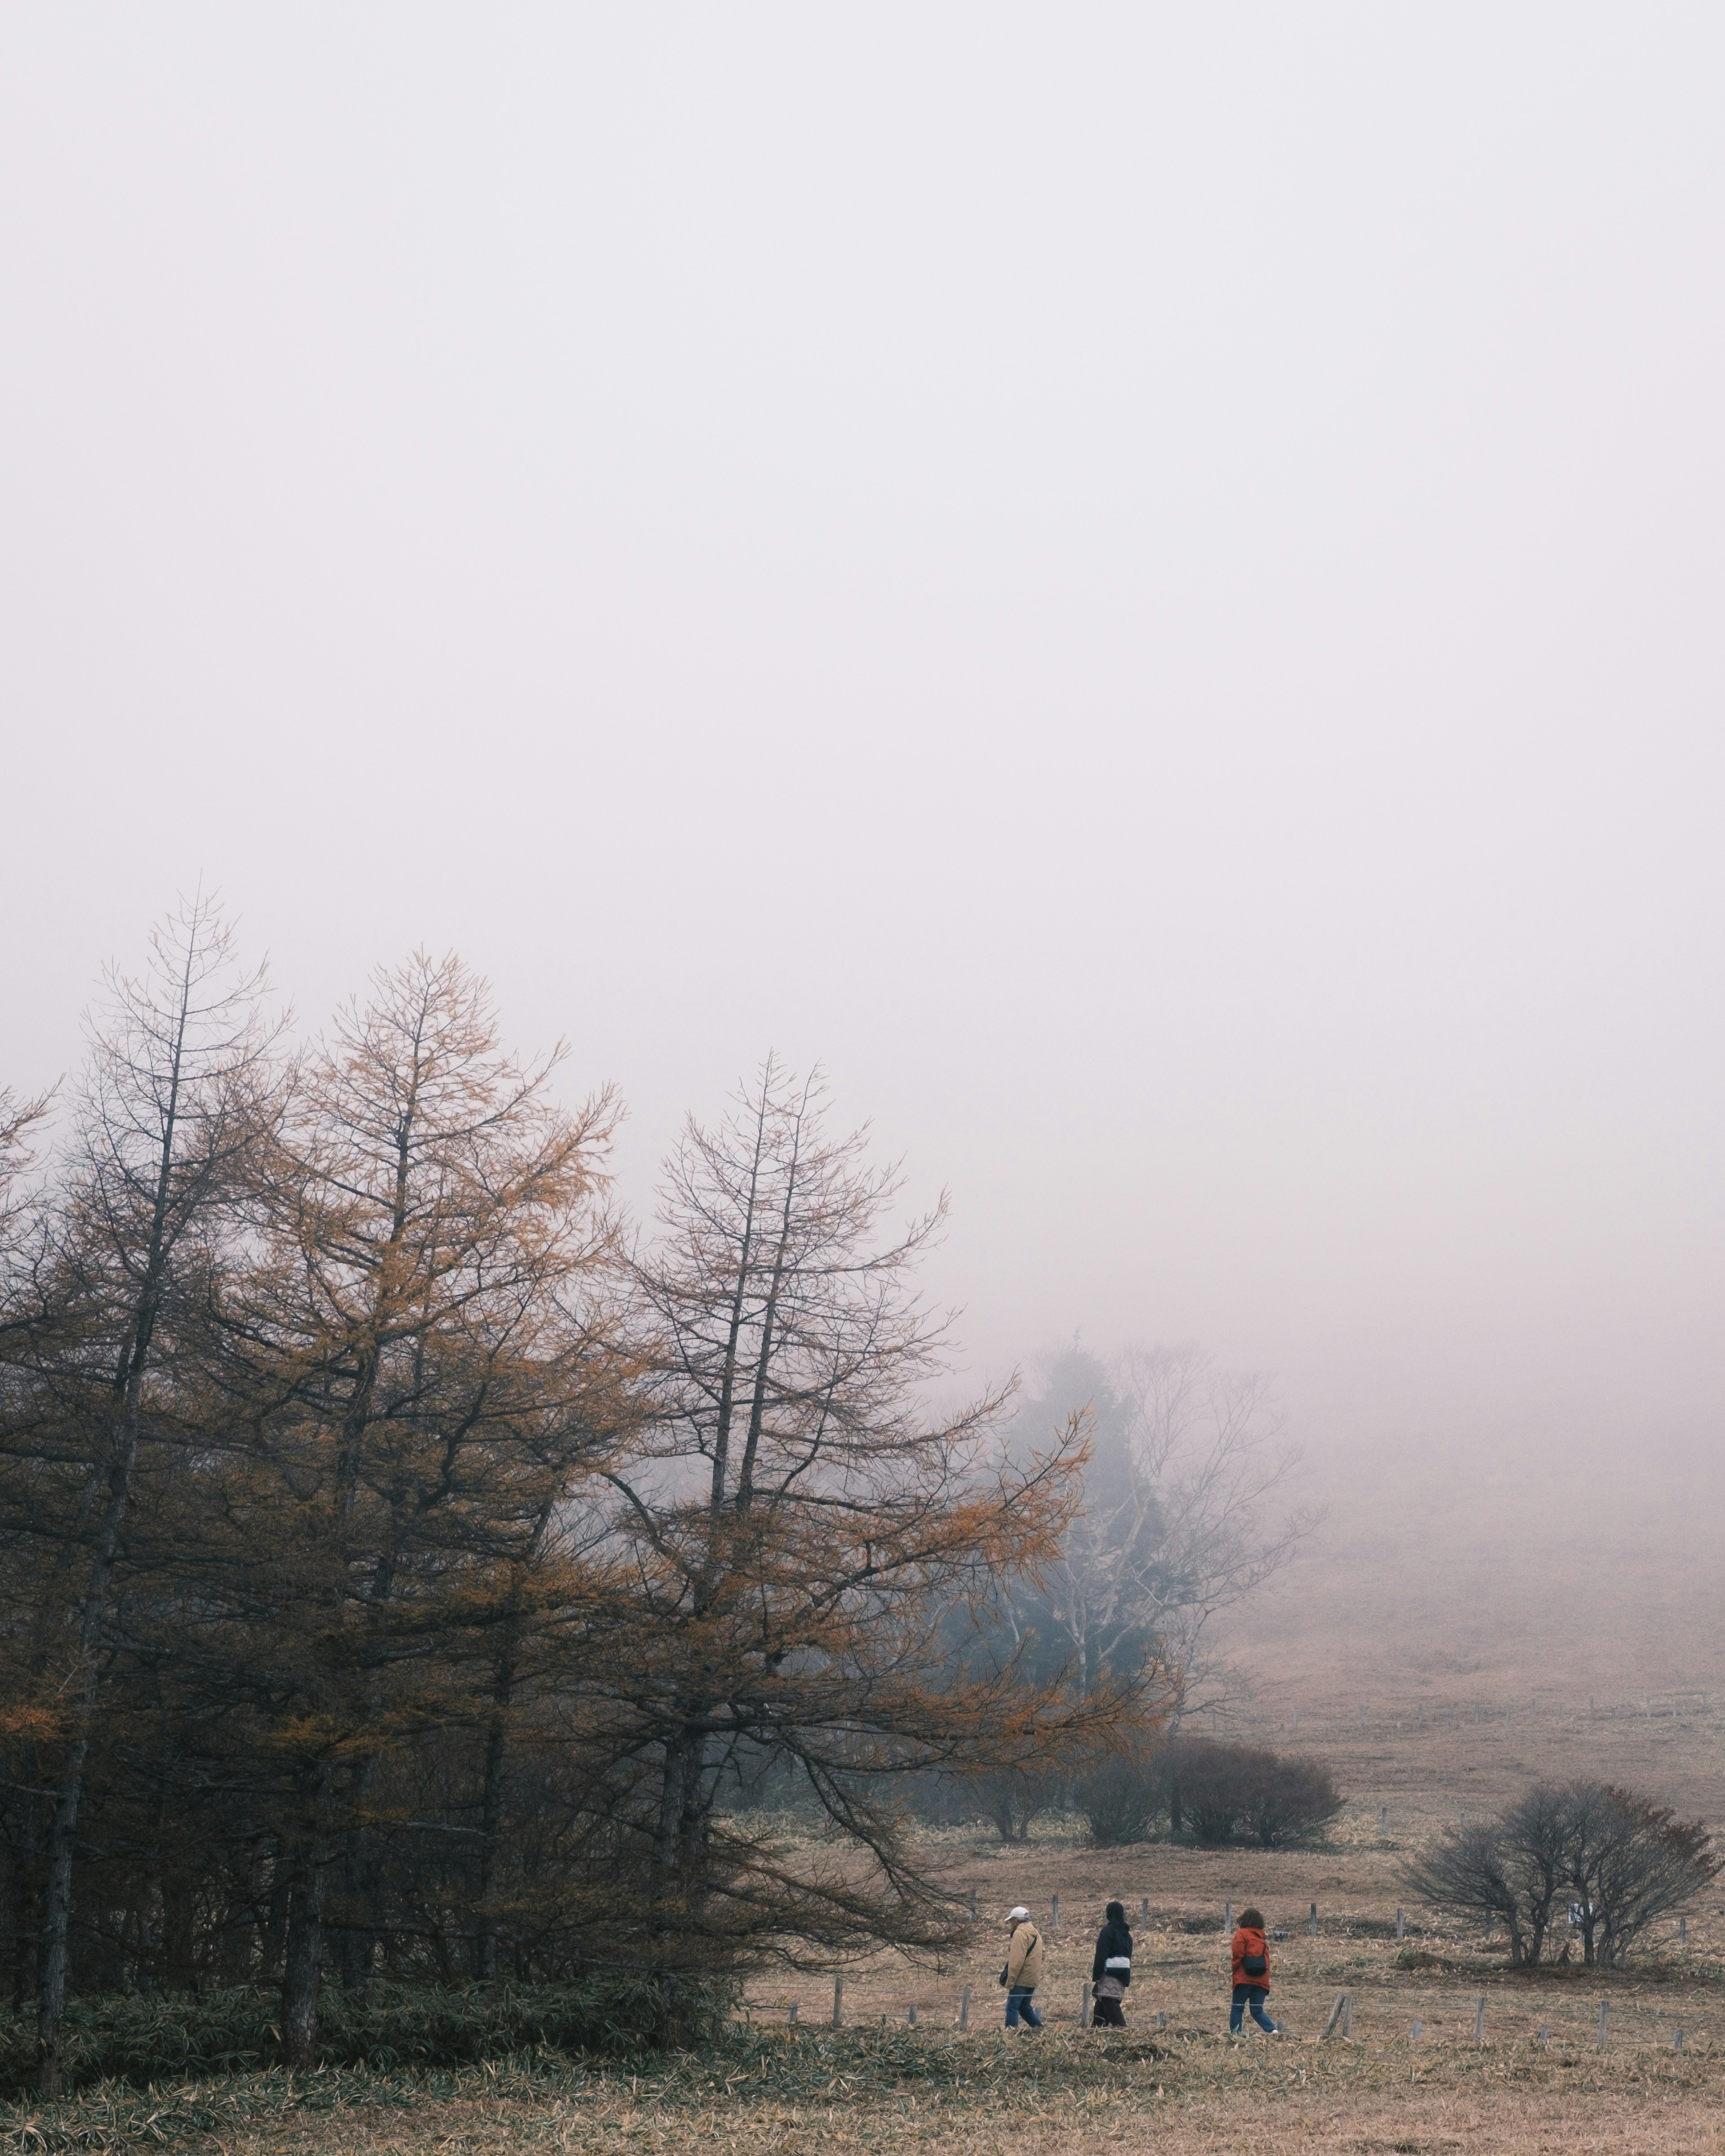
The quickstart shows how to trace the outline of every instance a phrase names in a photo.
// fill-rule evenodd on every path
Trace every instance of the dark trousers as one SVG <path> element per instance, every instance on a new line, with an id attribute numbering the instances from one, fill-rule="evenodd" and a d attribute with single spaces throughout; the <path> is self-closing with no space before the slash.
<path id="1" fill-rule="evenodd" d="M 1032 2002 L 1034 1987 L 1014 1986 L 1009 1989 L 1005 2005 L 1004 2025 L 1008 2029 L 1020 2026 L 1020 2015 L 1024 2025 L 1033 2029 L 1040 2029 L 1044 2025 Z"/>
<path id="2" fill-rule="evenodd" d="M 1122 2001 L 1111 1997 L 1098 1995 L 1094 2001 L 1093 2020 L 1096 2025 L 1124 2029 L 1125 2025 Z"/>
<path id="3" fill-rule="evenodd" d="M 1235 1984 L 1233 1988 L 1230 2028 L 1232 2034 L 1241 2033 L 1244 2012 L 1249 2008 L 1253 2020 L 1259 2028 L 1268 2033 L 1275 2033 L 1275 2025 L 1264 2011 L 1267 1987 L 1262 1984 Z"/>

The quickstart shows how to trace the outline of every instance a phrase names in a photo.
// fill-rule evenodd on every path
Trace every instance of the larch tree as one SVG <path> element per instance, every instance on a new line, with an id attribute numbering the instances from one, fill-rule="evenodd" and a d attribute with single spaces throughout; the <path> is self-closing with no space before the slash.
<path id="1" fill-rule="evenodd" d="M 55 1545 L 45 1570 L 29 1662 L 33 1691 L 58 1704 L 49 1798 L 39 2012 L 41 2089 L 56 2094 L 63 2081 L 63 2030 L 78 1831 L 118 1558 L 141 1445 L 182 1442 L 169 1409 L 157 1422 L 157 1378 L 199 1325 L 223 1239 L 276 1108 L 275 1031 L 263 1019 L 264 972 L 241 969 L 218 901 L 200 896 L 180 908 L 153 937 L 149 967 L 137 978 L 110 969 L 108 1001 L 93 1021 L 86 1075 L 61 1176 L 55 1231 L 44 1267 L 53 1278 L 58 1314 L 34 1357 L 33 1391 L 52 1400 L 46 1479 L 71 1501 L 49 1507 L 43 1522 Z"/>
<path id="2" fill-rule="evenodd" d="M 660 1979 L 662 2031 L 675 2025 L 680 1973 L 744 1966 L 751 1957 L 825 1959 L 891 1943 L 914 1951 L 952 1940 L 960 1918 L 910 1844 L 891 1792 L 906 1770 L 1025 1753 L 1074 1713 L 1070 1701 L 1023 1686 L 1012 1669 L 956 1677 L 942 1654 L 942 1625 L 953 1597 L 984 1600 L 1001 1578 L 1049 1563 L 1072 1515 L 1081 1454 L 1066 1441 L 1022 1464 L 1004 1460 L 998 1443 L 999 1391 L 945 1414 L 927 1411 L 931 1383 L 943 1370 L 947 1324 L 917 1297 L 912 1276 L 945 1210 L 890 1227 L 900 1174 L 867 1161 L 865 1132 L 829 1135 L 819 1079 L 802 1081 L 770 1060 L 727 1119 L 711 1128 L 691 1121 L 667 1167 L 657 1235 L 633 1265 L 650 1419 L 637 1459 L 608 1471 L 619 1500 L 612 1548 L 627 1558 L 631 1655 L 582 1671 L 593 1744 L 618 1762 L 612 1797 L 629 1837 L 614 1921 L 618 1943 Z M 718 1814 L 726 1779 L 764 1767 L 792 1774 L 813 1799 L 836 1840 L 832 1860 L 793 1862 Z M 1098 1698 L 1086 1710 L 1099 1722 L 1116 1709 Z"/>
<path id="3" fill-rule="evenodd" d="M 256 1748 L 282 1763 L 281 1862 L 286 1881 L 282 2042 L 287 2064 L 305 2066 L 316 2056 L 319 1974 L 332 1906 L 346 1980 L 369 1983 L 376 1938 L 377 1776 L 390 1754 L 424 1730 L 457 1724 L 485 1730 L 477 1895 L 483 1904 L 493 1870 L 514 1666 L 523 1624 L 555 1590 L 557 1513 L 583 1476 L 614 1452 L 628 1410 L 623 1367 L 607 1327 L 603 1284 L 612 1240 L 601 1172 L 617 1110 L 608 1091 L 566 1114 L 551 1093 L 561 1052 L 528 1067 L 501 1051 L 487 988 L 456 959 L 419 956 L 375 978 L 370 1000 L 345 1010 L 326 1045 L 308 1057 L 258 1187 L 254 1225 L 260 1251 L 244 1301 L 228 1310 L 236 1413 L 249 1429 L 225 1503 L 232 1540 L 223 1686 L 247 1697 Z M 475 1917 L 480 1974 L 488 1969 L 484 1907 Z"/>

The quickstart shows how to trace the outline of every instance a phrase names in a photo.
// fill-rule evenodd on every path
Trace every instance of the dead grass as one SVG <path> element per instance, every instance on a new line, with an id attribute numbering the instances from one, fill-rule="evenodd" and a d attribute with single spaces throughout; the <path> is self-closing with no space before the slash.
<path id="1" fill-rule="evenodd" d="M 1115 2146 L 1189 2156 L 1252 2145 L 1381 2151 L 1601 2149 L 1660 2152 L 1717 2147 L 1725 2127 L 1722 2065 L 1715 2056 L 1658 2054 L 1625 2043 L 1607 2052 L 1529 2044 L 1360 2040 L 1229 2045 L 1207 2035 L 1159 2042 L 1050 2031 L 1035 2040 L 876 2031 L 754 2038 L 721 2058 L 678 2065 L 658 2077 L 548 2067 L 499 2068 L 371 2087 L 363 2076 L 258 2077 L 221 2089 L 99 2098 L 7 2121 L 7 2149 L 112 2149 L 173 2145 L 256 2156 L 363 2149 L 368 2156 L 430 2156 L 431 2152 L 712 2150 L 731 2156 L 824 2156 L 824 2152 L 948 2150 L 958 2156 L 1004 2156 L 1027 2145 L 1060 2156 Z"/>
<path id="2" fill-rule="evenodd" d="M 1725 1894 L 1692 1917 L 1684 1947 L 1669 1927 L 1628 1972 L 1512 1974 L 1485 1938 L 1409 1906 L 1406 1939 L 1394 1938 L 1401 1857 L 1462 1810 L 1486 1812 L 1536 1775 L 1588 1774 L 1627 1781 L 1716 1821 L 1725 1750 L 1725 1675 L 1717 1649 L 1725 1595 L 1706 1553 L 1661 1516 L 1635 1542 L 1615 1517 L 1607 1542 L 1568 1552 L 1579 1578 L 1612 1589 L 1556 1599 L 1545 1573 L 1518 1571 L 1471 1536 L 1463 1500 L 1438 1481 L 1400 1512 L 1339 1509 L 1327 1550 L 1255 1608 L 1264 1738 L 1332 1759 L 1351 1801 L 1327 1848 L 1301 1854 L 1085 1849 L 1075 1822 L 1044 1820 L 1030 1845 L 1006 1851 L 981 1827 L 937 1835 L 953 1887 L 977 1895 L 979 1930 L 971 1949 L 932 1969 L 884 1957 L 845 1974 L 845 2029 L 831 2030 L 831 1979 L 786 1976 L 750 1986 L 751 2026 L 723 2051 L 644 2074 L 542 2058 L 447 2073 L 263 2075 L 155 2092 L 100 2090 L 47 2113 L 23 2106 L 0 2113 L 0 2151 L 179 2148 L 242 2156 L 464 2156 L 464 2152 L 713 2152 L 713 2156 L 1092 2155 L 1100 2148 L 1184 2156 L 1290 2148 L 1428 2156 L 1453 2150 L 1662 2156 L 1725 2145 Z M 1273 2009 L 1289 2036 L 1229 2044 L 1223 1904 L 1256 1901 L 1286 1938 L 1274 1944 Z M 1000 2031 L 1000 1918 L 1022 1900 L 1045 1922 L 1060 1895 L 1040 2037 Z M 1103 1903 L 1126 1901 L 1139 1939 L 1126 2038 L 1079 2030 L 1076 2014 Z M 1331 2002 L 1340 1989 L 1355 1994 L 1353 2041 L 1318 2040 Z M 963 1984 L 973 1987 L 970 2034 L 952 2030 Z M 1609 1999 L 1608 2046 L 1595 2047 L 1600 1998 Z M 1477 1999 L 1485 1997 L 1486 2041 L 1472 2041 Z"/>

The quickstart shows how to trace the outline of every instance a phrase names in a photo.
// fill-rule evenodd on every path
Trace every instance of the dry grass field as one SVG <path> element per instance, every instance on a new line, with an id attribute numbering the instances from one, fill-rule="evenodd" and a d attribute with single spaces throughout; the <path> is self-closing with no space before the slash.
<path id="1" fill-rule="evenodd" d="M 44 2115 L 24 2107 L 0 2116 L 0 2149 L 179 2147 L 266 2156 L 295 2152 L 710 2152 L 749 2156 L 936 2151 L 966 2156 L 1091 2156 L 1100 2148 L 1187 2156 L 1240 2150 L 1671 2152 L 1725 2148 L 1725 1881 L 1717 1897 L 1609 1975 L 1561 1967 L 1512 1975 L 1498 1943 L 1408 1905 L 1404 1939 L 1394 1937 L 1402 1856 L 1461 1811 L 1487 1811 L 1537 1775 L 1619 1779 L 1725 1826 L 1725 1584 L 1698 1525 L 1717 1510 L 1690 1487 L 1625 1486 L 1580 1515 L 1529 1472 L 1463 1477 L 1442 1464 L 1388 1496 L 1363 1477 L 1343 1491 L 1310 1558 L 1256 1604 L 1235 1645 L 1255 1678 L 1255 1727 L 1268 1743 L 1329 1758 L 1350 1800 L 1326 1846 L 1298 1853 L 1205 1852 L 1158 1844 L 1107 1853 L 1086 1848 L 1076 1820 L 1045 1816 L 1029 1845 L 1006 1850 L 979 1825 L 933 1836 L 952 1886 L 978 1897 L 978 1933 L 970 1951 L 935 1969 L 886 1958 L 845 1974 L 845 2027 L 833 2030 L 830 1978 L 757 1979 L 732 2052 L 643 2073 L 550 2062 L 435 2075 L 265 2076 L 192 2090 L 95 2093 Z M 1271 2005 L 1287 2035 L 1229 2043 L 1224 1903 L 1257 1901 L 1278 1931 Z M 1040 2035 L 1001 2031 L 1000 1918 L 1019 1900 L 1045 1922 L 1060 1897 Z M 1095 1930 L 1109 1897 L 1128 1903 L 1139 1940 L 1124 2037 L 1081 2030 L 1077 2016 Z M 1351 2039 L 1321 2034 L 1341 1990 L 1354 1994 Z M 1506 1538 L 1502 1521 L 1537 1518 L 1538 1534 Z M 969 2030 L 954 2027 L 964 1984 L 973 1988 Z"/>

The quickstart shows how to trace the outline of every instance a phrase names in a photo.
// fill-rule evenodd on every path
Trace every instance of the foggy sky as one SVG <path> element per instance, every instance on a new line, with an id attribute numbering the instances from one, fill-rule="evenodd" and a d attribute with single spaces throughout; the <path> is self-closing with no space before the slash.
<path id="1" fill-rule="evenodd" d="M 614 1078 L 631 1107 L 619 1163 L 636 1202 L 685 1108 L 709 1112 L 766 1049 L 829 1069 L 839 1105 L 955 1205 L 932 1286 L 962 1304 L 972 1368 L 995 1371 L 1057 1339 L 1202 1338 L 1228 1360 L 1279 1372 L 1295 1430 L 1317 1445 L 1585 1445 L 1648 1467 L 1687 1458 L 1722 1407 L 1720 904 L 1725 17 L 1709 7 L 393 6 L 95 8 L 41 0 L 0 18 L 0 646 L 4 715 L 3 1081 L 33 1086 L 72 1064 L 98 971 L 199 878 L 219 886 L 310 1026 L 382 960 L 454 946 L 493 978 L 513 1040 L 571 1040 L 571 1091 Z"/>

